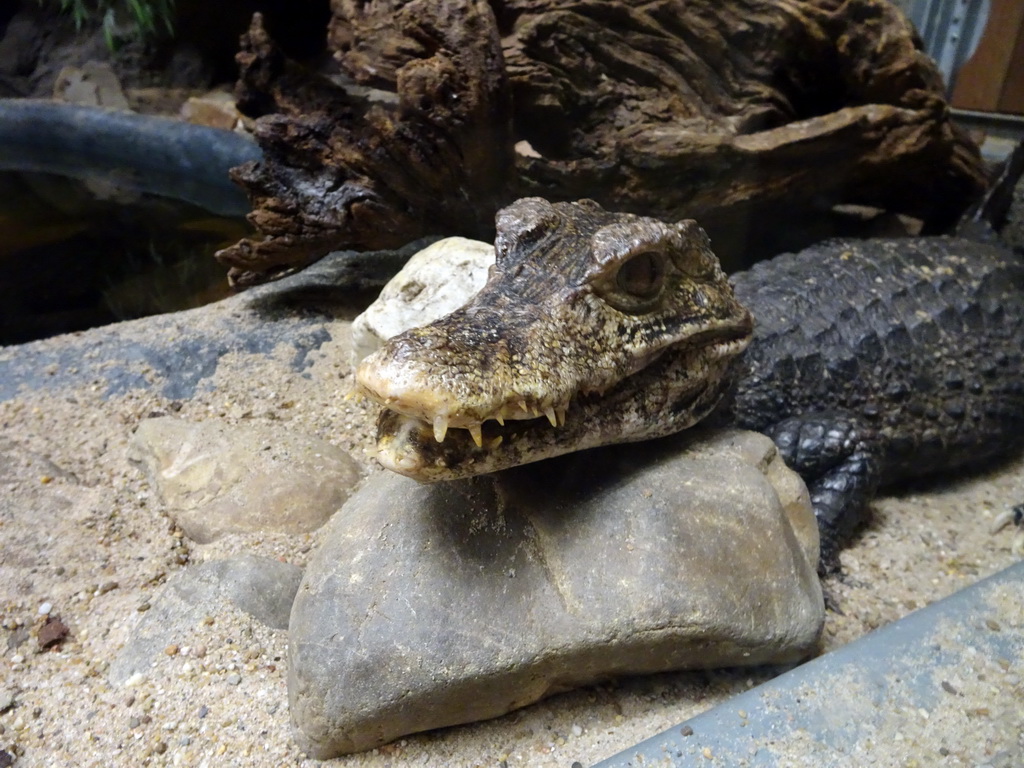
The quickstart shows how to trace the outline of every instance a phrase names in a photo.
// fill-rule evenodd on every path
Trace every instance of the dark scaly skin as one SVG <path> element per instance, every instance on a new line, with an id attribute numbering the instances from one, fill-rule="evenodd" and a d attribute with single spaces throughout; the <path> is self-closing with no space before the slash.
<path id="1" fill-rule="evenodd" d="M 930 473 L 982 464 L 1024 443 L 1024 263 L 1011 252 L 963 239 L 937 237 L 887 240 L 833 241 L 776 258 L 732 277 L 737 297 L 756 316 L 755 335 L 742 360 L 734 399 L 722 407 L 719 419 L 771 435 L 789 465 L 806 478 L 822 534 L 823 562 L 832 563 L 838 545 L 862 519 L 866 505 L 879 486 Z"/>
<path id="2" fill-rule="evenodd" d="M 499 213 L 498 262 L 485 288 L 462 309 L 429 325 L 400 334 L 361 366 L 357 376 L 363 391 L 386 406 L 378 423 L 378 443 L 384 465 L 425 482 L 465 477 L 599 445 L 647 439 L 683 430 L 704 419 L 762 431 L 773 437 L 787 463 L 807 481 L 821 533 L 824 569 L 835 566 L 838 545 L 862 519 L 877 487 L 911 477 L 984 462 L 1021 444 L 1024 436 L 1024 263 L 1010 251 L 964 239 L 932 238 L 830 242 L 768 261 L 728 281 L 713 264 L 705 235 L 692 221 L 670 226 L 640 217 L 606 212 L 592 204 L 553 204 L 528 198 Z M 681 265 L 653 306 L 631 308 L 609 292 L 631 255 L 653 249 Z M 497 424 L 488 414 L 513 412 L 518 399 L 532 412 L 542 410 L 547 399 L 568 404 L 564 424 L 549 425 L 543 417 Z M 439 443 L 428 425 L 440 407 L 453 414 L 448 435 Z M 482 442 L 477 448 L 465 428 L 482 422 Z M 652 354 L 671 328 L 673 341 Z M 752 336 L 746 310 L 756 319 Z"/>

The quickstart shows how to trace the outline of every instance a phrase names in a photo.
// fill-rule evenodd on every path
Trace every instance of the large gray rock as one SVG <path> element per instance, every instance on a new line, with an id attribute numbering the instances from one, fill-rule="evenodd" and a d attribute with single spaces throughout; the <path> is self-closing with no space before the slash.
<path id="1" fill-rule="evenodd" d="M 262 557 L 244 555 L 230 559 L 211 561 L 187 568 L 170 579 L 132 632 L 128 641 L 113 660 L 108 671 L 108 679 L 115 685 L 122 685 L 134 675 L 147 673 L 153 664 L 164 658 L 163 650 L 172 643 L 186 643 L 195 633 L 196 626 L 207 616 L 217 616 L 224 612 L 226 602 L 249 614 L 258 621 L 274 629 L 285 629 L 293 599 L 300 582 L 302 570 L 297 566 Z"/>
<path id="2" fill-rule="evenodd" d="M 167 508 L 168 513 L 191 539 L 205 544 L 231 532 L 262 531 L 300 533 L 318 529 L 344 502 L 361 478 L 360 467 L 343 450 L 318 438 L 289 431 L 276 424 L 231 425 L 216 421 L 194 423 L 168 416 L 142 420 L 132 438 L 129 459 L 143 467 Z"/>
<path id="3" fill-rule="evenodd" d="M 497 716 L 551 694 L 614 675 L 799 660 L 814 648 L 823 619 L 823 600 L 816 575 L 817 533 L 804 484 L 779 460 L 774 445 L 764 436 L 733 431 L 715 435 L 685 451 L 672 441 L 593 451 L 469 480 L 426 486 L 390 473 L 373 476 L 331 522 L 325 540 L 307 569 L 291 614 L 289 691 L 292 716 L 301 748 L 319 758 L 368 749 L 409 733 Z"/>

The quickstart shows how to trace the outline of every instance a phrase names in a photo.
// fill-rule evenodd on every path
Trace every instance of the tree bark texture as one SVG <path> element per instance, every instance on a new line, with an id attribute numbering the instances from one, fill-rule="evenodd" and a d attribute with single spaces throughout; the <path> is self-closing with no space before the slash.
<path id="1" fill-rule="evenodd" d="M 218 254 L 238 285 L 254 284 L 306 265 L 336 248 L 386 249 L 430 233 L 491 237 L 495 210 L 521 196 L 538 195 L 552 200 L 595 199 L 606 207 L 672 219 L 695 217 L 709 230 L 717 250 L 732 264 L 769 247 L 764 241 L 843 202 L 868 205 L 921 218 L 932 232 L 947 227 L 986 184 L 978 149 L 951 121 L 940 75 L 903 15 L 885 0 L 334 0 L 327 40 L 348 82 L 341 85 L 284 60 L 256 16 L 240 52 L 239 106 L 256 117 L 263 160 L 237 168 L 233 176 L 250 194 L 259 239 L 244 240 Z"/>

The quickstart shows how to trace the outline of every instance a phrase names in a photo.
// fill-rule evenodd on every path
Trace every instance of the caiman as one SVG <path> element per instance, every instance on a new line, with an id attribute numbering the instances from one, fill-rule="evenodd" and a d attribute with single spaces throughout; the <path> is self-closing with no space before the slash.
<path id="1" fill-rule="evenodd" d="M 586 448 L 666 436 L 704 421 L 761 431 L 772 437 L 786 463 L 806 480 L 822 535 L 823 564 L 834 564 L 838 545 L 863 518 L 878 487 L 929 473 L 982 464 L 1024 443 L 1024 260 L 1002 248 L 952 236 L 875 240 L 833 240 L 794 254 L 784 254 L 728 279 L 696 221 L 670 222 L 606 211 L 592 201 L 555 204 L 529 197 L 504 208 L 497 216 L 496 262 L 483 289 L 461 309 L 431 324 L 399 334 L 358 367 L 358 389 L 384 406 L 378 421 L 378 457 L 385 467 L 427 483 L 499 470 Z"/>

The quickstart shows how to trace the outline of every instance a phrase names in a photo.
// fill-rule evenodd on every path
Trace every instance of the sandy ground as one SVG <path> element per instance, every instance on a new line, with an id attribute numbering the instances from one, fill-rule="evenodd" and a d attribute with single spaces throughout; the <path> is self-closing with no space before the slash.
<path id="1" fill-rule="evenodd" d="M 149 676 L 121 689 L 108 685 L 103 671 L 169 576 L 190 563 L 250 551 L 302 565 L 317 544 L 317 536 L 233 536 L 203 547 L 187 541 L 164 514 L 142 475 L 126 461 L 127 442 L 138 420 L 152 414 L 179 413 L 183 418 L 269 421 L 304 430 L 342 445 L 364 461 L 372 418 L 361 405 L 342 400 L 349 379 L 344 323 L 340 323 L 334 338 L 317 352 L 305 378 L 271 355 L 261 372 L 223 360 L 212 391 L 181 404 L 142 390 L 104 401 L 100 382 L 57 394 L 29 392 L 0 405 L 0 747 L 17 757 L 17 766 L 266 766 L 319 764 L 303 757 L 291 739 L 286 688 L 286 633 L 267 629 L 227 605 L 213 605 L 188 642 L 168 648 Z M 821 650 L 832 649 L 1013 563 L 1012 530 L 990 533 L 995 516 L 1024 499 L 1024 459 L 1016 458 L 982 475 L 923 485 L 877 501 L 873 524 L 842 555 L 846 579 L 827 583 L 842 613 L 829 612 Z M 496 720 L 407 737 L 382 749 L 329 762 L 339 766 L 569 766 L 597 762 L 770 677 L 765 669 L 636 677 L 557 696 Z M 941 765 L 985 765 L 1005 735 L 984 702 L 965 700 L 963 706 L 977 711 L 970 732 L 946 734 Z M 41 651 L 37 634 L 47 614 L 60 616 L 71 632 L 63 643 Z M 886 765 L 938 765 L 938 753 L 917 755 L 914 748 Z M 1020 676 L 1024 660 L 1009 671 Z"/>

